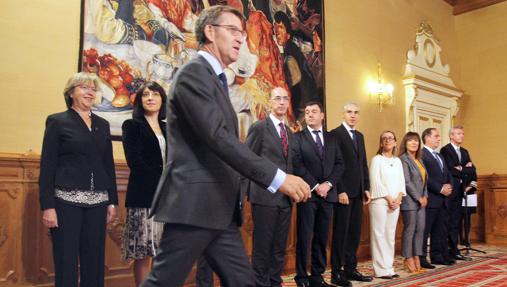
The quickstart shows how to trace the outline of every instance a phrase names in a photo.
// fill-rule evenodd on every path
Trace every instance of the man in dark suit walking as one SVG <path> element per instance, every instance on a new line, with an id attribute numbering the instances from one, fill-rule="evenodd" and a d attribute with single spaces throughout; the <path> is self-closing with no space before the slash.
<path id="1" fill-rule="evenodd" d="M 448 172 L 445 160 L 436 150 L 440 144 L 440 134 L 436 128 L 429 128 L 424 130 L 421 136 L 424 146 L 422 159 L 427 171 L 428 181 L 427 180 L 428 198 L 428 204 L 426 208 L 426 222 L 423 243 L 423 251 L 425 255 L 420 257 L 420 263 L 423 268 L 434 268 L 433 265 L 429 264 L 426 257 L 427 252 L 427 242 L 429 236 L 430 238 L 430 258 L 432 264 L 447 265 L 452 265 L 455 261 L 449 258 L 447 244 L 447 227 L 446 229 L 447 219 L 448 198 L 452 193 L 452 187 L 450 183 L 450 176 Z"/>
<path id="2" fill-rule="evenodd" d="M 368 169 L 363 135 L 355 129 L 359 119 L 360 106 L 356 103 L 350 102 L 343 106 L 344 119 L 343 123 L 331 132 L 336 135 L 344 161 L 345 169 L 343 174 L 338 184 L 338 202 L 335 206 L 334 210 L 333 231 L 331 257 L 332 267 L 332 283 L 342 286 L 351 286 L 350 280 L 368 282 L 374 279 L 370 276 L 366 276 L 358 272 L 356 253 L 359 245 L 361 232 L 362 210 L 362 204 L 367 204 L 370 202 Z"/>
<path id="3" fill-rule="evenodd" d="M 306 104 L 304 117 L 307 127 L 295 135 L 294 151 L 294 173 L 304 179 L 311 186 L 313 195 L 309 201 L 297 204 L 297 234 L 296 257 L 296 275 L 295 280 L 298 287 L 323 287 L 332 286 L 325 282 L 322 276 L 326 269 L 327 257 L 326 250 L 328 235 L 328 231 L 334 204 L 338 201 L 337 187 L 343 173 L 344 167 L 342 156 L 335 135 L 324 131 L 322 123 L 325 117 L 321 102 L 310 102 Z M 306 269 L 311 248 L 311 276 L 309 277 Z"/>
<path id="4" fill-rule="evenodd" d="M 241 221 L 240 174 L 276 193 L 284 193 L 297 202 L 309 198 L 309 187 L 302 179 L 285 173 L 269 160 L 261 158 L 239 141 L 237 118 L 230 101 L 223 69 L 238 59 L 240 47 L 244 39 L 243 20 L 240 12 L 228 6 L 213 6 L 202 11 L 196 23 L 195 35 L 199 45 L 198 57 L 179 69 L 171 85 L 168 102 L 167 138 L 168 142 L 167 161 L 151 208 L 156 220 L 166 224 L 152 270 L 141 287 L 162 286 L 167 287 L 182 286 L 195 261 L 202 255 L 219 277 L 222 286 L 254 286 L 254 278 L 238 228 Z"/>
<path id="5" fill-rule="evenodd" d="M 292 202 L 289 197 L 281 193 L 275 193 L 267 192 L 265 186 L 250 181 L 248 191 L 248 198 L 252 205 L 253 235 L 252 265 L 256 280 L 256 286 L 281 286 L 282 281 L 281 276 L 283 269 L 286 246 L 290 223 Z M 279 86 L 271 90 L 270 101 L 271 111 L 269 117 L 255 123 L 250 127 L 246 140 L 248 147 L 256 154 L 271 161 L 280 169 L 288 173 L 292 173 L 293 168 L 292 164 L 293 154 L 291 147 L 293 143 L 293 136 L 288 127 L 284 122 L 290 100 L 287 91 Z"/>
<path id="6" fill-rule="evenodd" d="M 458 243 L 460 224 L 463 215 L 462 200 L 465 194 L 471 192 L 475 189 L 477 176 L 475 167 L 471 161 L 468 151 L 460 146 L 464 140 L 464 131 L 462 126 L 454 126 L 449 132 L 450 143 L 441 148 L 441 153 L 446 162 L 448 170 L 452 177 L 452 186 L 453 192 L 449 198 L 449 227 L 448 231 L 449 247 L 450 256 L 457 260 L 463 260 L 470 261 L 471 257 L 466 257 L 461 255 L 457 247 Z"/>

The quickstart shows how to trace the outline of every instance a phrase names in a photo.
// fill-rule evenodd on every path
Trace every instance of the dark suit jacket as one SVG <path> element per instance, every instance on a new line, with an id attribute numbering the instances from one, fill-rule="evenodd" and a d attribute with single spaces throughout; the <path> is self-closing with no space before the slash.
<path id="1" fill-rule="evenodd" d="M 369 176 L 363 134 L 356 130 L 356 134 L 358 143 L 358 151 L 356 151 L 349 133 L 343 125 L 340 126 L 330 132 L 335 134 L 344 160 L 345 168 L 341 180 L 339 180 L 338 189 L 338 193 L 346 192 L 349 198 L 352 198 L 358 196 L 362 196 L 364 191 L 370 189 Z"/>
<path id="2" fill-rule="evenodd" d="M 150 208 L 155 191 L 163 169 L 163 162 L 159 142 L 154 132 L 145 118 L 130 119 L 126 120 L 122 126 L 122 139 L 125 156 L 130 170 L 125 207 Z M 165 137 L 165 123 L 159 120 L 159 124 Z"/>
<path id="3" fill-rule="evenodd" d="M 294 173 L 304 179 L 312 189 L 317 184 L 329 181 L 334 187 L 329 191 L 325 200 L 329 202 L 338 202 L 337 189 L 342 175 L 344 171 L 344 163 L 338 142 L 335 134 L 323 131 L 324 144 L 323 157 L 319 155 L 315 142 L 309 130 L 306 128 L 295 135 L 295 143 L 293 147 L 295 151 L 294 160 Z M 317 200 L 318 196 L 313 195 L 310 200 Z"/>
<path id="4" fill-rule="evenodd" d="M 283 149 L 281 143 L 281 139 L 276 129 L 272 120 L 269 117 L 263 120 L 255 122 L 249 129 L 246 141 L 249 148 L 258 155 L 273 162 L 277 167 L 287 173 L 293 173 L 293 167 L 292 163 L 293 155 L 293 151 L 291 150 L 294 140 L 293 134 L 290 131 L 289 127 L 285 125 L 288 137 L 289 148 L 287 159 L 283 154 Z M 272 206 L 287 207 L 291 206 L 291 202 L 290 198 L 278 192 L 276 193 L 272 193 L 267 190 L 265 186 L 260 185 L 250 182 L 248 186 L 247 195 L 250 202 L 256 204 L 267 206 Z"/>
<path id="5" fill-rule="evenodd" d="M 427 186 L 424 181 L 421 173 L 416 163 L 410 156 L 407 152 L 399 156 L 403 166 L 406 189 L 407 196 L 403 198 L 401 206 L 401 210 L 418 210 L 420 206 L 419 200 L 421 197 L 428 196 Z M 425 181 L 427 182 L 427 173 Z"/>
<path id="6" fill-rule="evenodd" d="M 106 120 L 92 113 L 92 131 L 90 131 L 77 112 L 71 108 L 66 111 L 51 115 L 47 117 L 41 156 L 39 183 L 39 197 L 42 210 L 54 208 L 55 204 L 54 189 L 58 187 L 67 189 L 96 190 L 108 190 L 109 204 L 118 204 L 115 173 L 109 124 Z M 92 186 L 92 173 L 93 175 L 93 189 Z"/>
<path id="7" fill-rule="evenodd" d="M 464 188 L 468 186 L 472 181 L 476 181 L 477 179 L 476 169 L 475 166 L 470 167 L 466 167 L 466 164 L 471 161 L 468 151 L 464 148 L 460 146 L 461 156 L 461 162 L 459 159 L 457 153 L 451 143 L 443 146 L 440 152 L 445 159 L 447 166 L 448 170 L 452 177 L 453 187 L 453 195 L 450 199 L 462 202 L 461 201 L 463 197 Z M 455 168 L 457 166 L 461 166 L 462 170 L 460 171 Z"/>
<path id="8" fill-rule="evenodd" d="M 427 149 L 423 147 L 423 154 L 422 158 L 428 174 L 427 188 L 428 190 L 428 204 L 427 208 L 439 208 L 446 204 L 447 197 L 440 193 L 444 184 L 451 184 L 451 179 L 446 164 L 445 159 L 439 154 L 440 159 L 441 159 L 444 166 L 443 170 L 441 169 L 439 164 L 437 160 Z"/>
<path id="9" fill-rule="evenodd" d="M 278 168 L 268 160 L 261 158 L 239 141 L 237 117 L 225 90 L 210 64 L 203 57 L 199 56 L 179 69 L 173 81 L 169 92 L 167 130 L 168 149 L 167 164 L 164 168 L 152 205 L 152 213 L 157 221 L 224 230 L 235 220 L 240 221 L 239 198 L 240 174 L 263 186 L 269 186 Z"/>

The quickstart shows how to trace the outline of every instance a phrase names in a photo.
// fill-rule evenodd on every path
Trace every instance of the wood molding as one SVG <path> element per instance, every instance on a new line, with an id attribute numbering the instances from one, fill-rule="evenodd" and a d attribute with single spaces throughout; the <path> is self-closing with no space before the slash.
<path id="1" fill-rule="evenodd" d="M 446 2 L 450 5 L 453 6 L 453 15 L 459 15 L 468 12 L 486 7 L 492 5 L 505 1 L 506 0 L 443 0 Z"/>

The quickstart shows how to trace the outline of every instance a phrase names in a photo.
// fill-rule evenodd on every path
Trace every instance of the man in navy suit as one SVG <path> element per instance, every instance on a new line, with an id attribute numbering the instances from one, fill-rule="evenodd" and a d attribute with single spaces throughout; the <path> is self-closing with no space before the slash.
<path id="1" fill-rule="evenodd" d="M 434 268 L 433 265 L 429 264 L 426 258 L 428 236 L 431 240 L 430 253 L 431 264 L 450 265 L 454 264 L 454 260 L 449 257 L 447 245 L 447 235 L 448 211 L 449 205 L 448 198 L 452 193 L 451 180 L 444 157 L 436 150 L 440 144 L 440 136 L 439 131 L 435 128 L 429 128 L 424 130 L 421 136 L 424 144 L 422 159 L 427 171 L 428 179 L 427 183 L 428 195 L 428 204 L 426 208 L 426 223 L 423 242 L 423 250 L 426 254 L 420 257 L 421 266 L 424 268 Z"/>
<path id="2" fill-rule="evenodd" d="M 322 123 L 325 117 L 321 102 L 308 102 L 305 107 L 305 122 L 307 126 L 300 132 L 295 135 L 294 151 L 294 173 L 302 178 L 309 184 L 313 191 L 313 195 L 309 201 L 297 204 L 297 234 L 296 257 L 296 273 L 295 280 L 298 287 L 326 287 L 331 285 L 324 281 L 322 275 L 325 271 L 327 261 L 326 250 L 329 228 L 333 207 L 338 200 L 337 189 L 338 183 L 343 173 L 344 167 L 342 156 L 335 135 L 324 131 Z M 307 273 L 307 265 L 311 249 L 311 277 Z"/>
<path id="3" fill-rule="evenodd" d="M 466 257 L 461 255 L 457 247 L 458 243 L 460 224 L 463 215 L 462 200 L 465 194 L 469 193 L 474 191 L 476 186 L 476 170 L 470 158 L 468 151 L 460 145 L 464 142 L 464 131 L 462 126 L 454 126 L 449 132 L 450 143 L 441 148 L 441 153 L 446 161 L 449 172 L 452 176 L 452 182 L 453 194 L 449 197 L 450 201 L 449 216 L 449 250 L 451 257 L 457 260 L 463 260 L 470 261 L 471 257 Z M 468 218 L 468 224 L 470 218 Z"/>
<path id="4" fill-rule="evenodd" d="M 179 69 L 172 83 L 167 103 L 167 160 L 151 208 L 156 220 L 165 223 L 164 230 L 151 272 L 141 286 L 146 287 L 162 286 L 167 287 L 182 286 L 195 261 L 202 255 L 220 278 L 221 286 L 254 286 L 254 276 L 237 226 L 241 223 L 241 210 L 240 181 L 242 175 L 265 187 L 264 193 L 283 193 L 295 201 L 306 200 L 310 195 L 310 188 L 301 178 L 285 173 L 270 161 L 255 154 L 239 140 L 237 117 L 229 98 L 224 68 L 238 59 L 240 48 L 245 38 L 243 14 L 231 7 L 218 5 L 203 10 L 196 23 L 195 35 L 199 46 L 198 56 Z"/>
<path id="5" fill-rule="evenodd" d="M 363 204 L 368 204 L 370 201 L 368 168 L 363 134 L 356 130 L 357 124 L 360 117 L 360 108 L 358 104 L 350 101 L 343 106 L 343 116 L 344 120 L 341 125 L 332 131 L 337 138 L 344 161 L 345 169 L 343 174 L 338 184 L 338 201 L 334 209 L 333 232 L 331 255 L 332 273 L 331 282 L 340 286 L 352 286 L 349 280 L 369 282 L 374 279 L 370 276 L 366 276 L 360 273 L 357 269 L 357 262 L 356 253 L 360 243 L 362 212 Z"/>

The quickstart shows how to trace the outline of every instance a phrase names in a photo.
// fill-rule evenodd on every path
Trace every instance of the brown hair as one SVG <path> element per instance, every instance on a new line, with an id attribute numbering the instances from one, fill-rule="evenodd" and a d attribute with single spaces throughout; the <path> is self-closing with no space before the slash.
<path id="1" fill-rule="evenodd" d="M 382 143 L 383 145 L 383 135 L 387 133 L 391 133 L 393 135 L 394 139 L 394 141 L 396 141 L 396 137 L 395 133 L 389 130 L 385 130 L 380 134 L 379 143 L 379 149 L 378 149 L 376 154 L 379 155 L 381 155 L 383 150 Z M 393 149 L 393 155 L 395 155 L 396 149 L 396 145 Z"/>
<path id="2" fill-rule="evenodd" d="M 196 39 L 198 43 L 200 49 L 208 40 L 205 34 L 205 27 L 208 25 L 217 25 L 219 20 L 223 13 L 231 13 L 238 17 L 244 25 L 244 17 L 241 12 L 234 8 L 229 6 L 221 5 L 216 5 L 203 10 L 200 14 L 196 22 L 195 27 L 195 33 Z"/>
<path id="3" fill-rule="evenodd" d="M 418 133 L 414 132 L 407 132 L 404 136 L 402 140 L 400 145 L 399 156 L 400 156 L 404 154 L 409 152 L 408 151 L 406 147 L 408 141 L 411 140 L 415 139 L 417 140 L 419 144 L 418 149 L 416 152 L 416 156 L 415 157 L 420 160 L 422 156 L 422 143 L 421 138 Z"/>

